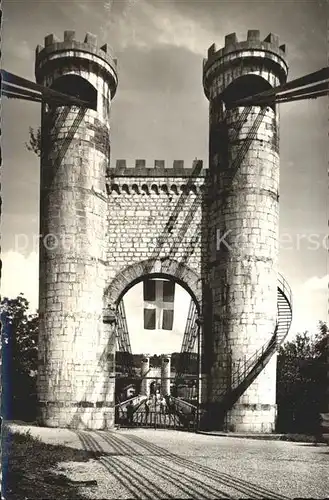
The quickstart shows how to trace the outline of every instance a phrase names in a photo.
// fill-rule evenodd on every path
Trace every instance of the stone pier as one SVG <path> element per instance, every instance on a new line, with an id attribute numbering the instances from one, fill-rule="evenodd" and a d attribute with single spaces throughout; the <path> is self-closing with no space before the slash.
<path id="1" fill-rule="evenodd" d="M 144 356 L 141 362 L 141 377 L 143 378 L 141 384 L 140 394 L 144 396 L 150 396 L 150 381 L 147 377 L 149 376 L 150 368 L 150 355 L 144 355 Z"/>
<path id="2" fill-rule="evenodd" d="M 166 396 L 170 395 L 170 391 L 171 363 L 171 356 L 170 354 L 168 355 L 163 355 L 161 361 L 161 386 L 162 396 Z"/>

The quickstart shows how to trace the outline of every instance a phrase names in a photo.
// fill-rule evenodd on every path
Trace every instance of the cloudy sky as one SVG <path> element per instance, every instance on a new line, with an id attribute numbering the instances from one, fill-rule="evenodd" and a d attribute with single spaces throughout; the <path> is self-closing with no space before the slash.
<path id="1" fill-rule="evenodd" d="M 264 39 L 270 31 L 278 34 L 281 42 L 287 45 L 291 79 L 327 66 L 328 44 L 327 38 L 328 2 L 319 0 L 293 1 L 151 0 L 78 1 L 24 0 L 6 0 L 4 4 L 3 45 L 3 68 L 33 81 L 35 47 L 43 42 L 45 36 L 53 32 L 61 39 L 65 30 L 76 30 L 77 38 L 82 40 L 87 31 L 97 34 L 100 44 L 109 43 L 117 54 L 119 67 L 119 86 L 112 110 L 112 159 L 125 158 L 132 163 L 135 158 L 174 160 L 183 158 L 187 163 L 197 156 L 207 161 L 208 135 L 208 103 L 202 90 L 202 59 L 206 56 L 208 47 L 214 42 L 221 48 L 226 34 L 236 31 L 240 40 L 244 40 L 248 29 L 260 29 Z M 328 99 L 281 105 L 281 149 L 280 230 L 281 236 L 280 269 L 291 285 L 294 295 L 294 319 L 292 334 L 307 329 L 314 330 L 318 320 L 327 320 L 328 300 L 328 261 L 327 257 L 328 185 L 327 177 L 328 157 Z M 2 220 L 2 256 L 4 265 L 1 294 L 13 297 L 23 291 L 33 307 L 37 307 L 38 281 L 37 247 L 39 190 L 39 160 L 25 148 L 29 126 L 37 127 L 40 123 L 40 105 L 5 100 L 2 105 L 4 166 L 2 178 L 3 215 Z"/>

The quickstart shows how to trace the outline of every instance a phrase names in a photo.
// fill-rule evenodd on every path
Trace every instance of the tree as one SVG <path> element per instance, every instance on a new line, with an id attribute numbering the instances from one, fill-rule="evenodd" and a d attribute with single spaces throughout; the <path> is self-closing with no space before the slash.
<path id="1" fill-rule="evenodd" d="M 278 357 L 277 388 L 278 418 L 277 426 L 279 431 L 286 432 L 311 433 L 317 433 L 319 426 L 319 413 L 324 410 L 326 387 L 326 359 L 328 347 L 328 326 L 320 321 L 318 334 L 312 340 L 307 332 L 297 335 L 294 341 L 285 343 L 280 349 Z"/>
<path id="2" fill-rule="evenodd" d="M 325 362 L 329 360 L 329 328 L 325 322 L 319 321 L 319 330 L 315 337 L 314 347 L 314 351 L 316 358 Z"/>
<path id="3" fill-rule="evenodd" d="M 32 127 L 29 127 L 29 142 L 25 143 L 25 145 L 28 151 L 32 151 L 34 153 L 39 157 L 41 156 L 41 127 L 37 128 L 36 133 Z"/>
<path id="4" fill-rule="evenodd" d="M 28 314 L 29 303 L 22 293 L 14 299 L 4 298 L 1 303 L 2 339 L 2 374 L 3 386 L 2 411 L 6 419 L 9 418 L 27 420 L 34 420 L 36 407 L 36 385 L 37 363 L 38 321 L 38 314 Z"/>

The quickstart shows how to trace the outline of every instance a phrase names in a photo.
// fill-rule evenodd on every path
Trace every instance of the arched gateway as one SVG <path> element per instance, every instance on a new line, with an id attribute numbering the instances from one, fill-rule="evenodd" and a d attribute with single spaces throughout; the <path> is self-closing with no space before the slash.
<path id="1" fill-rule="evenodd" d="M 196 326 L 201 335 L 201 361 L 197 369 L 207 377 L 197 407 L 190 405 L 190 414 L 201 413 L 200 425 L 204 428 L 271 432 L 274 427 L 276 406 L 275 402 L 276 350 L 288 332 L 291 320 L 291 300 L 289 287 L 278 274 L 279 120 L 275 107 L 234 107 L 234 100 L 255 90 L 259 92 L 285 82 L 287 74 L 284 48 L 273 33 L 262 41 L 257 30 L 249 30 L 246 41 L 238 42 L 235 34 L 228 35 L 221 51 L 211 46 L 203 66 L 203 86 L 210 105 L 209 168 L 204 168 L 202 160 L 195 160 L 187 165 L 180 159 L 167 166 L 163 159 L 150 163 L 140 159 L 130 166 L 123 159 L 110 166 L 110 109 L 118 84 L 116 61 L 109 46 L 98 47 L 96 37 L 88 33 L 84 42 L 76 41 L 74 32 L 66 31 L 62 42 L 53 35 L 45 37 L 45 47 L 37 46 L 36 78 L 39 83 L 85 99 L 86 108 L 45 103 L 42 108 L 42 140 L 40 196 L 40 314 L 38 395 L 41 424 L 51 426 L 99 429 L 112 428 L 115 420 L 115 359 L 122 319 L 121 300 L 128 288 L 146 277 L 171 279 L 183 286 L 193 298 L 195 310 L 190 309 L 181 352 L 191 352 Z M 166 394 L 173 414 L 179 419 L 182 412 L 182 396 Z M 172 360 L 167 355 L 160 370 L 164 381 Z M 148 361 L 146 356 L 142 362 L 141 373 L 145 373 Z M 147 389 L 145 382 L 141 387 L 141 397 Z M 165 392 L 172 391 L 167 383 Z"/>
<path id="2" fill-rule="evenodd" d="M 118 340 L 117 347 L 117 370 L 115 380 L 113 380 L 116 406 L 115 417 L 118 424 L 125 425 L 127 421 L 127 409 L 129 404 L 133 404 L 134 412 L 133 421 L 135 425 L 170 427 L 178 428 L 195 425 L 195 415 L 192 422 L 180 419 L 175 415 L 175 411 L 169 413 L 170 408 L 177 404 L 177 391 L 185 396 L 181 403 L 185 405 L 185 412 L 190 413 L 191 406 L 186 400 L 186 396 L 194 396 L 194 403 L 198 406 L 198 393 L 201 387 L 201 378 L 197 372 L 199 352 L 198 353 L 200 331 L 198 325 L 191 325 L 189 335 L 186 329 L 184 338 L 193 335 L 194 365 L 194 373 L 190 366 L 189 375 L 182 376 L 183 365 L 188 366 L 187 351 L 180 355 L 180 360 L 175 359 L 174 374 L 172 370 L 171 354 L 161 356 L 161 366 L 152 367 L 152 357 L 144 354 L 140 364 L 133 368 L 134 362 L 130 347 L 129 336 L 133 341 L 134 332 L 128 332 L 127 324 L 125 318 L 125 310 L 122 305 L 124 295 L 138 283 L 145 280 L 168 280 L 182 286 L 190 296 L 195 318 L 199 318 L 202 310 L 202 290 L 200 274 L 190 268 L 185 263 L 165 258 L 160 259 L 149 259 L 129 265 L 117 274 L 107 289 L 104 298 L 104 319 L 111 324 L 111 317 L 116 327 Z M 148 409 L 145 408 L 145 401 L 148 401 Z M 165 332 L 158 332 L 159 335 L 165 335 Z M 182 332 L 181 343 L 184 337 Z"/>
<path id="3" fill-rule="evenodd" d="M 190 268 L 184 263 L 165 258 L 161 259 L 149 259 L 129 265 L 117 274 L 106 290 L 104 296 L 104 309 L 116 309 L 124 294 L 137 283 L 147 277 L 158 278 L 165 278 L 170 279 L 176 282 L 186 289 L 195 302 L 199 313 L 201 312 L 202 296 L 202 281 L 198 272 Z"/>

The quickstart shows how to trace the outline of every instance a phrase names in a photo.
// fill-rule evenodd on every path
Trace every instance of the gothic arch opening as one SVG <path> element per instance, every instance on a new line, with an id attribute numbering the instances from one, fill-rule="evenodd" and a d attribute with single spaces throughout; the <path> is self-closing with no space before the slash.
<path id="1" fill-rule="evenodd" d="M 91 109 L 97 110 L 97 91 L 93 85 L 84 78 L 78 75 L 68 74 L 69 75 L 64 75 L 56 79 L 53 83 L 50 88 L 57 91 L 80 99 L 89 103 Z"/>

